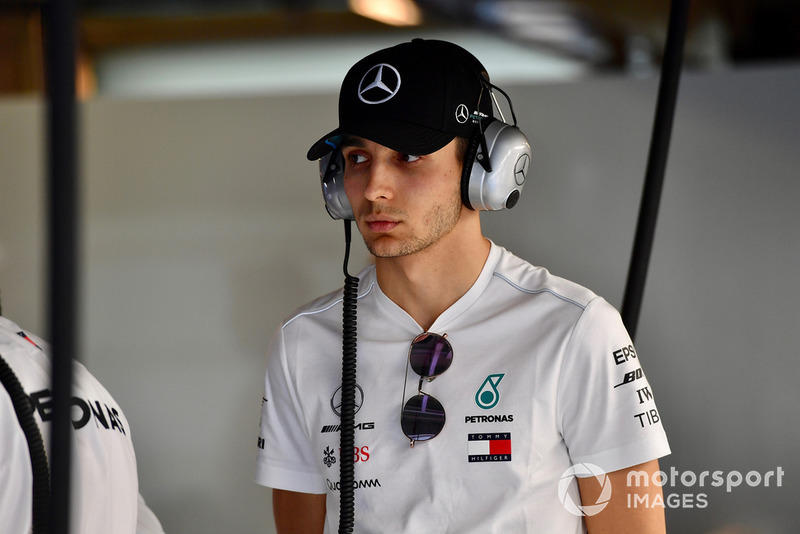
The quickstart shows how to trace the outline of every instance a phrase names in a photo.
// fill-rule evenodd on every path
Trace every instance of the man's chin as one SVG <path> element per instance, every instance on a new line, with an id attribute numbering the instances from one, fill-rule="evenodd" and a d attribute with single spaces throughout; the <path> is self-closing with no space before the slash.
<path id="1" fill-rule="evenodd" d="M 402 241 L 392 236 L 386 235 L 378 235 L 363 239 L 367 249 L 375 258 L 391 258 L 404 255 L 402 252 L 404 245 Z"/>
<path id="2" fill-rule="evenodd" d="M 368 251 L 376 258 L 397 258 L 411 255 L 426 249 L 431 245 L 420 240 L 404 240 L 391 236 L 383 235 L 385 236 L 379 236 L 369 240 L 365 239 L 364 241 Z"/>

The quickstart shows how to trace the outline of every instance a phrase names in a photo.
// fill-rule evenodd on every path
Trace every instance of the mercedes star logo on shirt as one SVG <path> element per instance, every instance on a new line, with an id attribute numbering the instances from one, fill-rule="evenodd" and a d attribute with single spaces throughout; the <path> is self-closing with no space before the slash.
<path id="1" fill-rule="evenodd" d="M 333 411 L 337 416 L 341 417 L 342 395 L 342 388 L 340 385 L 335 391 L 331 399 L 330 404 Z M 355 414 L 359 411 L 364 401 L 364 392 L 360 385 L 356 384 L 355 403 Z"/>
<path id="2" fill-rule="evenodd" d="M 393 66 L 383 63 L 371 67 L 362 78 L 358 88 L 358 95 L 360 100 L 367 104 L 379 104 L 387 101 L 396 95 L 400 87 L 401 80 L 399 72 Z"/>

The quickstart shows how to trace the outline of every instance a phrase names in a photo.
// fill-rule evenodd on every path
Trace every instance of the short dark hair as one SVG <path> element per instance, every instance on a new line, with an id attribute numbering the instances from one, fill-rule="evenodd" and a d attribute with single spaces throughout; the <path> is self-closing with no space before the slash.
<path id="1" fill-rule="evenodd" d="M 456 143 L 456 158 L 463 164 L 464 160 L 466 157 L 470 142 L 468 138 L 460 136 L 455 137 Z"/>

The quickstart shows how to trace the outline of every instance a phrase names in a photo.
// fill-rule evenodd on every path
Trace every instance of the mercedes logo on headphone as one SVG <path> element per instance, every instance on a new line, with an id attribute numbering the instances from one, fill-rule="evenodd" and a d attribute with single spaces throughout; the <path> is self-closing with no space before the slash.
<path id="1" fill-rule="evenodd" d="M 522 154 L 517 161 L 514 168 L 514 172 L 515 180 L 518 185 L 522 185 L 525 181 L 529 166 L 530 162 L 530 157 L 526 154 Z"/>
<path id="2" fill-rule="evenodd" d="M 382 63 L 374 66 L 367 71 L 360 81 L 358 89 L 358 96 L 361 101 L 367 104 L 379 104 L 387 101 L 396 95 L 399 90 L 401 82 L 400 75 L 396 68 L 386 63 Z"/>
<path id="3" fill-rule="evenodd" d="M 341 417 L 342 395 L 342 388 L 340 385 L 333 394 L 330 402 L 332 410 L 337 416 Z M 364 400 L 364 394 L 362 388 L 356 383 L 355 402 L 355 413 L 359 412 Z"/>
<path id="4" fill-rule="evenodd" d="M 462 124 L 466 123 L 469 118 L 469 112 L 467 106 L 463 104 L 459 104 L 456 109 L 455 116 L 458 123 Z"/>

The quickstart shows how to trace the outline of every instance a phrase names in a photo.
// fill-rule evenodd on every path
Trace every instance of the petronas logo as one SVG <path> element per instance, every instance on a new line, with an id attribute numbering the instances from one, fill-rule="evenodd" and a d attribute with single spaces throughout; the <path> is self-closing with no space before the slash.
<path id="1" fill-rule="evenodd" d="M 485 380 L 475 395 L 475 402 L 480 408 L 488 410 L 494 407 L 498 403 L 500 395 L 497 388 L 504 375 L 505 374 L 490 374 Z"/>

